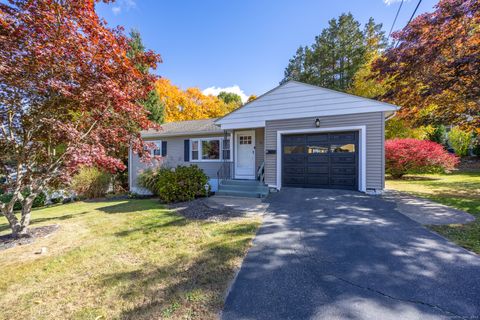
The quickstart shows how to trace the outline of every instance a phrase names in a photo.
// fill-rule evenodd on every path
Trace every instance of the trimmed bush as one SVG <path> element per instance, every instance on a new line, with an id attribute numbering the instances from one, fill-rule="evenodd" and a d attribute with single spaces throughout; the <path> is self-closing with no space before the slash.
<path id="1" fill-rule="evenodd" d="M 99 169 L 94 167 L 84 167 L 80 169 L 78 174 L 74 176 L 72 182 L 71 186 L 74 191 L 82 198 L 90 199 L 95 198 L 104 197 L 108 190 L 111 180 L 111 176 L 110 174 Z"/>
<path id="2" fill-rule="evenodd" d="M 456 155 L 461 156 L 467 156 L 468 154 L 468 150 L 472 141 L 472 134 L 468 132 L 464 131 L 457 127 L 453 127 L 450 131 L 448 135 L 448 140 L 449 144 L 454 150 Z"/>
<path id="3" fill-rule="evenodd" d="M 427 140 L 405 139 L 394 139 L 385 141 L 386 172 L 390 174 L 395 179 L 400 179 L 404 174 L 427 173 L 437 173 L 446 172 L 454 169 L 459 162 L 458 157 L 447 152 L 440 144 Z"/>
<path id="4" fill-rule="evenodd" d="M 140 174 L 138 181 L 139 185 L 147 189 L 159 197 L 162 202 L 168 203 L 175 202 L 190 201 L 198 197 L 207 196 L 210 190 L 210 186 L 208 184 L 208 178 L 205 174 L 202 169 L 195 165 L 189 166 L 179 166 L 173 169 L 163 167 L 155 170 L 147 170 Z"/>

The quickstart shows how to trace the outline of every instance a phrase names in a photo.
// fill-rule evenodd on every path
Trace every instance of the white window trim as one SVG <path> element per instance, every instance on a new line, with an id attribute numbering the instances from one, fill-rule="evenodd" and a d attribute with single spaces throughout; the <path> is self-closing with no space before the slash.
<path id="1" fill-rule="evenodd" d="M 147 143 L 151 143 L 155 144 L 156 148 L 150 150 L 152 156 L 155 156 L 154 151 L 158 149 L 160 154 L 156 156 L 162 156 L 162 140 L 149 140 L 151 141 L 146 141 Z"/>
<path id="2" fill-rule="evenodd" d="M 223 140 L 225 140 L 223 136 L 217 137 L 207 137 L 191 138 L 190 141 L 190 148 L 189 152 L 190 162 L 219 162 L 226 161 L 231 162 L 232 160 L 232 155 L 233 151 L 232 144 L 232 139 L 231 135 L 229 135 L 228 140 L 230 140 L 230 159 L 223 159 Z M 202 141 L 211 141 L 213 140 L 219 140 L 220 146 L 220 158 L 218 159 L 202 159 Z M 194 141 L 198 141 L 198 159 L 193 159 L 193 150 L 192 146 Z"/>
<path id="3" fill-rule="evenodd" d="M 282 135 L 285 135 L 299 133 L 331 132 L 350 131 L 359 131 L 359 151 L 360 155 L 359 164 L 359 181 L 358 190 L 366 193 L 366 126 L 349 126 L 347 127 L 341 127 L 319 128 L 310 129 L 290 130 L 285 130 L 277 131 L 276 166 L 276 186 L 269 185 L 270 187 L 274 187 L 280 190 L 282 186 L 282 177 L 281 175 L 282 159 L 281 139 Z"/>

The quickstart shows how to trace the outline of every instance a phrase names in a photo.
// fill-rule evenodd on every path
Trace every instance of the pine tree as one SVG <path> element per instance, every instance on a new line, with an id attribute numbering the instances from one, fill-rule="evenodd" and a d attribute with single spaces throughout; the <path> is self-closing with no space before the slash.
<path id="1" fill-rule="evenodd" d="M 362 32 L 360 22 L 355 20 L 352 13 L 340 15 L 337 19 L 331 19 L 328 23 L 328 27 L 322 30 L 321 34 L 316 37 L 314 44 L 310 47 L 300 47 L 285 69 L 283 83 L 289 80 L 296 80 L 333 89 L 342 91 L 346 91 L 351 87 L 354 77 L 357 72 L 369 59 L 369 52 L 377 52 L 380 48 L 384 48 L 386 43 L 383 31 L 381 25 L 376 25 L 372 17 L 365 26 Z"/>
<path id="2" fill-rule="evenodd" d="M 165 117 L 165 106 L 156 90 L 154 88 L 148 95 L 145 100 L 139 102 L 149 113 L 148 117 L 150 121 L 154 122 L 158 124 L 163 124 Z M 136 30 L 132 30 L 130 33 L 130 41 L 129 43 L 130 49 L 127 53 L 127 57 L 134 60 L 136 55 L 145 52 L 146 48 L 143 44 L 140 33 Z M 136 63 L 135 65 L 137 69 L 141 72 L 145 74 L 149 72 L 149 66 L 141 63 Z"/>

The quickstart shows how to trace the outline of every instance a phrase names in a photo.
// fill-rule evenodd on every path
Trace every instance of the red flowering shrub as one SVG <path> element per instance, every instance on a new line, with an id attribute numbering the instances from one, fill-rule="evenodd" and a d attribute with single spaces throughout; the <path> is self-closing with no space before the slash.
<path id="1" fill-rule="evenodd" d="M 440 144 L 427 140 L 405 139 L 393 139 L 385 141 L 386 168 L 386 172 L 390 174 L 394 179 L 400 178 L 404 175 L 410 173 L 428 173 L 443 172 L 453 170 L 459 161 L 458 157 L 447 152 Z"/>

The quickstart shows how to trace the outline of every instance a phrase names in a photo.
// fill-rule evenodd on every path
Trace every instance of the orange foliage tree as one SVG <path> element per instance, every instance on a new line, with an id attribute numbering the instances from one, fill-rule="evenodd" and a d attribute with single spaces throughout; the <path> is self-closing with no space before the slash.
<path id="1" fill-rule="evenodd" d="M 204 119 L 220 117 L 234 110 L 238 106 L 231 104 L 227 104 L 217 97 L 204 95 L 198 88 L 189 88 L 185 90 L 181 90 L 178 86 L 173 85 L 168 79 L 162 78 L 156 82 L 156 89 L 162 100 L 165 105 L 165 121 L 169 122 L 191 120 Z"/>

